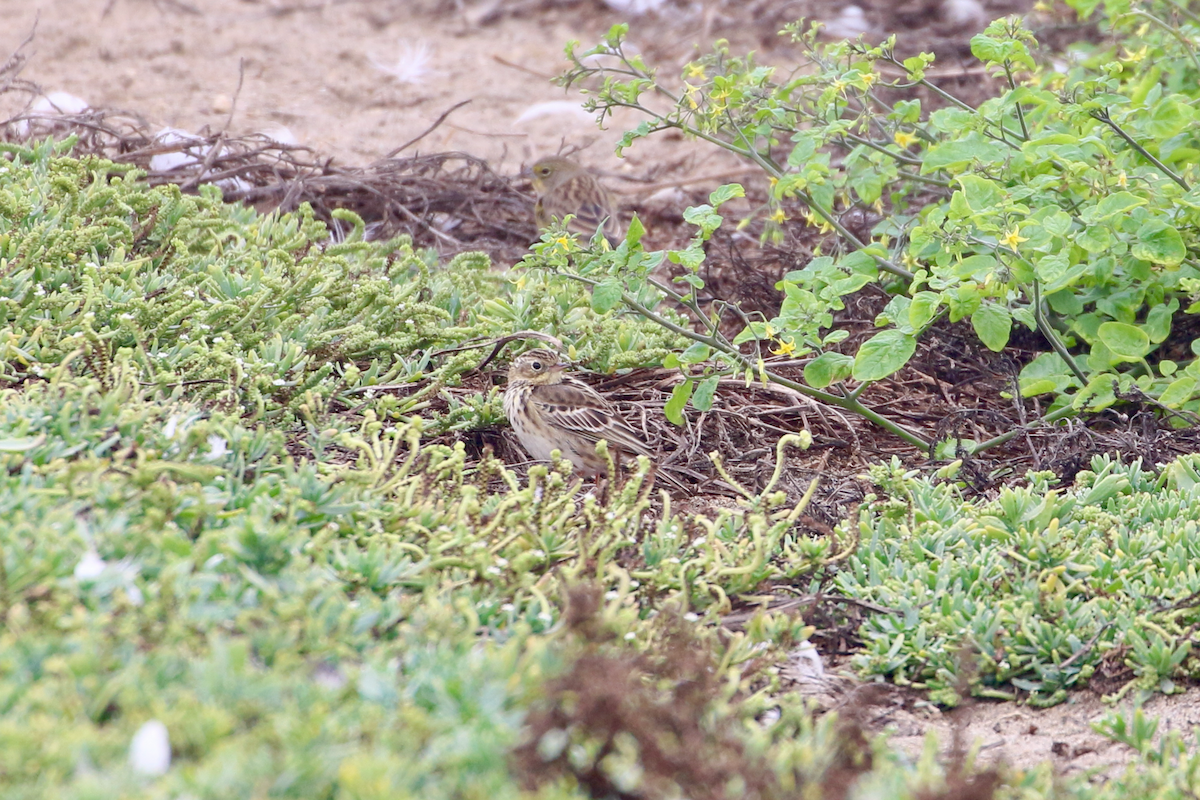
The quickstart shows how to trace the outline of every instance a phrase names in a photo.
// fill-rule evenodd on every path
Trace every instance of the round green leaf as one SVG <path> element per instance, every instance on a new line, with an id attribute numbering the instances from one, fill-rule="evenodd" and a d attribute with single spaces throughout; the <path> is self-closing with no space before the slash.
<path id="1" fill-rule="evenodd" d="M 839 381 L 843 380 L 851 375 L 854 361 L 850 356 L 836 352 L 826 352 L 811 361 L 805 366 L 804 373 L 805 380 L 811 387 L 821 389 Z"/>
<path id="2" fill-rule="evenodd" d="M 852 374 L 855 379 L 861 381 L 870 381 L 879 380 L 895 372 L 905 365 L 915 352 L 916 340 L 914 336 L 905 334 L 895 328 L 880 332 L 861 346 L 854 360 Z"/>
<path id="3" fill-rule="evenodd" d="M 1160 396 L 1158 401 L 1169 408 L 1180 408 L 1194 395 L 1197 387 L 1197 381 L 1193 378 L 1184 376 L 1170 383 Z"/>
<path id="4" fill-rule="evenodd" d="M 1140 328 L 1134 325 L 1116 322 L 1105 322 L 1098 327 L 1097 337 L 1119 360 L 1130 361 L 1141 360 L 1150 350 L 1152 346 L 1149 335 Z"/>
<path id="5" fill-rule="evenodd" d="M 1186 256 L 1186 247 L 1180 234 L 1177 229 L 1159 220 L 1149 220 L 1138 229 L 1131 251 L 1135 258 L 1170 267 L 1178 266 Z"/>

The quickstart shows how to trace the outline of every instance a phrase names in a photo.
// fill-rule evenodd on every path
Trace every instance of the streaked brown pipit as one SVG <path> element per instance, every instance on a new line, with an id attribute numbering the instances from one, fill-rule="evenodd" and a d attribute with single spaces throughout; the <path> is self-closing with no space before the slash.
<path id="1" fill-rule="evenodd" d="M 599 440 L 606 439 L 618 464 L 622 454 L 652 456 L 651 450 L 634 430 L 622 420 L 610 403 L 592 388 L 568 375 L 557 354 L 547 349 L 533 349 L 518 356 L 509 369 L 504 401 L 505 411 L 523 448 L 536 460 L 549 460 L 552 451 L 556 449 L 580 471 L 590 476 L 601 476 L 607 469 L 607 464 L 596 455 L 595 446 Z"/>
<path id="2" fill-rule="evenodd" d="M 600 227 L 611 245 L 616 246 L 623 234 L 616 212 L 616 205 L 611 195 L 593 174 L 578 164 L 566 158 L 555 156 L 538 160 L 531 169 L 531 181 L 538 198 L 535 205 L 535 218 L 539 228 L 546 228 L 556 219 L 564 219 L 569 215 L 575 215 L 567 227 L 590 239 Z"/>

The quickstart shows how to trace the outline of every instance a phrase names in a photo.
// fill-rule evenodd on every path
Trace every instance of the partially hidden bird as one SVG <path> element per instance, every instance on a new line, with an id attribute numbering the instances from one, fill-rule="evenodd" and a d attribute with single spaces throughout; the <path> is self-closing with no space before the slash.
<path id="1" fill-rule="evenodd" d="M 607 441 L 618 464 L 621 455 L 645 455 L 653 458 L 654 454 L 644 441 L 619 415 L 607 399 L 586 384 L 566 373 L 566 368 L 556 353 L 546 349 L 534 349 L 519 355 L 510 366 L 503 407 L 523 448 L 536 460 L 549 460 L 555 448 L 582 473 L 595 477 L 606 473 L 607 465 L 595 452 L 596 443 L 602 439 Z M 667 482 L 679 489 L 682 485 L 676 480 L 668 478 Z"/>
<path id="2" fill-rule="evenodd" d="M 535 207 L 535 219 L 539 228 L 545 229 L 556 219 L 563 220 L 569 215 L 574 215 L 567 228 L 590 239 L 600 228 L 611 245 L 616 246 L 623 234 L 612 196 L 593 174 L 580 165 L 564 157 L 554 156 L 538 160 L 530 170 L 530 179 L 537 196 Z"/>

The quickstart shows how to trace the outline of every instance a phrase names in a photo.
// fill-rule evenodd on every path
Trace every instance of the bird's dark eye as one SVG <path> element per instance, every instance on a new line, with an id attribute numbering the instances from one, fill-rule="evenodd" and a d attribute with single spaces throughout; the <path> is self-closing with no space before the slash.
<path id="1" fill-rule="evenodd" d="M 544 167 L 539 167 L 537 171 L 539 175 L 544 176 L 550 174 L 550 168 L 543 166 Z"/>
<path id="2" fill-rule="evenodd" d="M 531 365 L 535 371 L 540 371 L 543 367 L 542 362 L 538 361 L 533 361 Z"/>

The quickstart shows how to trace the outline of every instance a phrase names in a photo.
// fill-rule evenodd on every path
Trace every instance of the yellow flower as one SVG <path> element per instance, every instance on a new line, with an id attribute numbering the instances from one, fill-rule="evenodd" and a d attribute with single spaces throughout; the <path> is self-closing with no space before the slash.
<path id="1" fill-rule="evenodd" d="M 1128 182 L 1126 173 L 1123 169 L 1118 176 L 1117 183 L 1120 188 L 1124 189 L 1128 187 Z"/>
<path id="2" fill-rule="evenodd" d="M 780 224 L 785 221 L 787 217 L 782 208 L 777 208 L 770 214 L 769 219 L 773 222 Z"/>
<path id="3" fill-rule="evenodd" d="M 1148 46 L 1144 45 L 1137 51 L 1131 51 L 1127 48 L 1124 48 L 1125 55 L 1124 60 L 1134 64 L 1138 63 L 1145 59 L 1148 53 Z"/>
<path id="4" fill-rule="evenodd" d="M 862 80 L 865 86 L 868 90 L 878 78 L 878 74 L 871 72 L 862 74 Z"/>
<path id="5" fill-rule="evenodd" d="M 776 355 L 790 355 L 795 351 L 796 347 L 793 337 L 789 337 L 785 340 L 777 338 L 778 346 L 770 351 Z"/>
<path id="6" fill-rule="evenodd" d="M 684 77 L 690 79 L 706 80 L 705 68 L 702 64 L 692 63 L 685 68 Z"/>
<path id="7" fill-rule="evenodd" d="M 917 136 L 905 131 L 897 131 L 893 137 L 894 142 L 902 148 L 907 148 L 919 140 Z"/>
<path id="8" fill-rule="evenodd" d="M 1012 250 L 1017 251 L 1020 242 L 1028 241 L 1028 237 L 1020 237 L 1018 234 L 1018 228 L 1014 227 L 999 239 L 1000 243 Z"/>

